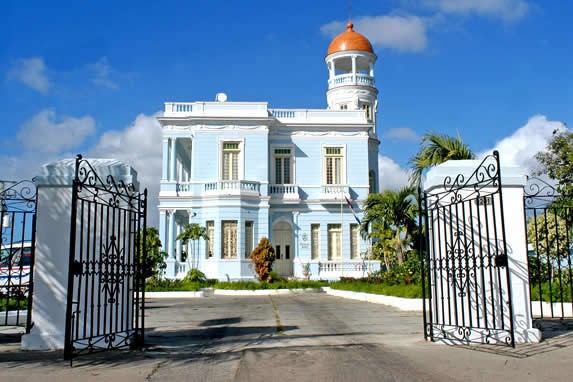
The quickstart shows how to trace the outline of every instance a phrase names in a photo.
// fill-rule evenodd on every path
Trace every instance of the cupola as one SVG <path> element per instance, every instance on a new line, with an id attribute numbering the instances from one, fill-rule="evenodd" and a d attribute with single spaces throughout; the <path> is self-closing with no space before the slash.
<path id="1" fill-rule="evenodd" d="M 377 105 L 377 97 L 378 91 L 375 86 L 374 65 L 377 59 L 370 42 L 366 37 L 359 33 L 354 31 L 354 25 L 349 22 L 345 31 L 333 39 L 329 46 L 325 60 L 329 70 L 329 75 L 327 96 L 328 108 L 334 110 L 364 110 L 368 119 L 375 122 L 375 117 Z"/>

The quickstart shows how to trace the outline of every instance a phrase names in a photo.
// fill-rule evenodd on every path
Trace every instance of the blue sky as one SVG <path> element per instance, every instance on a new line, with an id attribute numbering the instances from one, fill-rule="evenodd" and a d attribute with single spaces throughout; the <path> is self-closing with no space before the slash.
<path id="1" fill-rule="evenodd" d="M 327 69 L 323 59 L 331 39 L 343 30 L 349 15 L 349 0 L 277 1 L 20 1 L 8 0 L 0 29 L 0 117 L 3 121 L 0 136 L 2 145 L 0 179 L 24 174 L 34 176 L 40 163 L 81 152 L 93 155 L 114 156 L 133 164 L 147 183 L 156 181 L 161 145 L 152 115 L 162 110 L 164 101 L 213 100 L 216 92 L 227 92 L 230 101 L 268 101 L 270 107 L 326 108 Z M 354 0 L 351 11 L 355 29 L 370 39 L 378 56 L 376 78 L 380 101 L 378 124 L 383 183 L 389 187 L 403 181 L 408 160 L 417 151 L 421 134 L 432 131 L 461 136 L 477 153 L 503 147 L 501 155 L 520 165 L 531 165 L 532 154 L 543 147 L 553 129 L 573 120 L 573 41 L 570 26 L 573 2 L 541 0 L 399 0 L 377 1 Z"/>

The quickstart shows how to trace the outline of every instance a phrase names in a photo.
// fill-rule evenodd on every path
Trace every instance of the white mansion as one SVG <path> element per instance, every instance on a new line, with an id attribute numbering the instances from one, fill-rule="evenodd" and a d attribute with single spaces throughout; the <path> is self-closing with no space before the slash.
<path id="1" fill-rule="evenodd" d="M 327 109 L 271 109 L 266 102 L 228 102 L 225 94 L 219 93 L 215 102 L 166 102 L 163 116 L 159 117 L 163 139 L 163 171 L 159 194 L 160 236 L 168 255 L 166 277 L 183 277 L 191 267 L 199 268 L 209 277 L 223 280 L 252 279 L 254 274 L 249 255 L 262 236 L 271 239 L 277 257 L 274 268 L 283 277 L 303 277 L 309 270 L 311 279 L 335 279 L 341 276 L 361 276 L 380 267 L 379 261 L 367 260 L 368 244 L 362 239 L 358 222 L 361 212 L 360 207 L 370 192 L 377 191 L 378 169 L 378 140 L 376 130 L 377 90 L 375 86 L 374 65 L 377 58 L 369 41 L 353 29 L 349 22 L 348 29 L 332 41 L 325 59 L 328 69 Z M 176 238 L 186 224 L 195 223 L 207 228 L 209 240 L 201 240 L 184 247 Z"/>

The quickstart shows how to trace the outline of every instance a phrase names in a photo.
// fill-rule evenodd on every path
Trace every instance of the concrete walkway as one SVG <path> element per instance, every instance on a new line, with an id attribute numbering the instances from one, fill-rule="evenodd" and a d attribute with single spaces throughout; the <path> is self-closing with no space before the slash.
<path id="1" fill-rule="evenodd" d="M 517 349 L 484 346 L 456 347 L 430 343 L 423 341 L 421 315 L 416 312 L 405 312 L 386 306 L 319 294 L 299 294 L 270 296 L 215 296 L 199 299 L 154 299 L 148 301 L 146 349 L 141 352 L 110 352 L 76 358 L 73 369 L 63 360 L 60 352 L 39 353 L 21 352 L 16 344 L 3 343 L 0 336 L 0 380 L 117 381 L 346 381 L 497 381 L 532 381 L 545 380 L 568 381 L 573 373 L 573 335 L 565 333 L 535 345 L 521 345 Z"/>

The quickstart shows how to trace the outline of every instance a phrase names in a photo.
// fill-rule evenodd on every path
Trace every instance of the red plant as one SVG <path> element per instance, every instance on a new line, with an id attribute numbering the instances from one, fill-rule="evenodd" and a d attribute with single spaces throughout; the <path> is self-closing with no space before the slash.
<path id="1" fill-rule="evenodd" d="M 274 250 L 270 241 L 266 237 L 262 237 L 258 245 L 252 252 L 250 256 L 255 268 L 259 281 L 264 281 L 271 282 L 273 277 L 270 274 L 275 257 Z"/>

